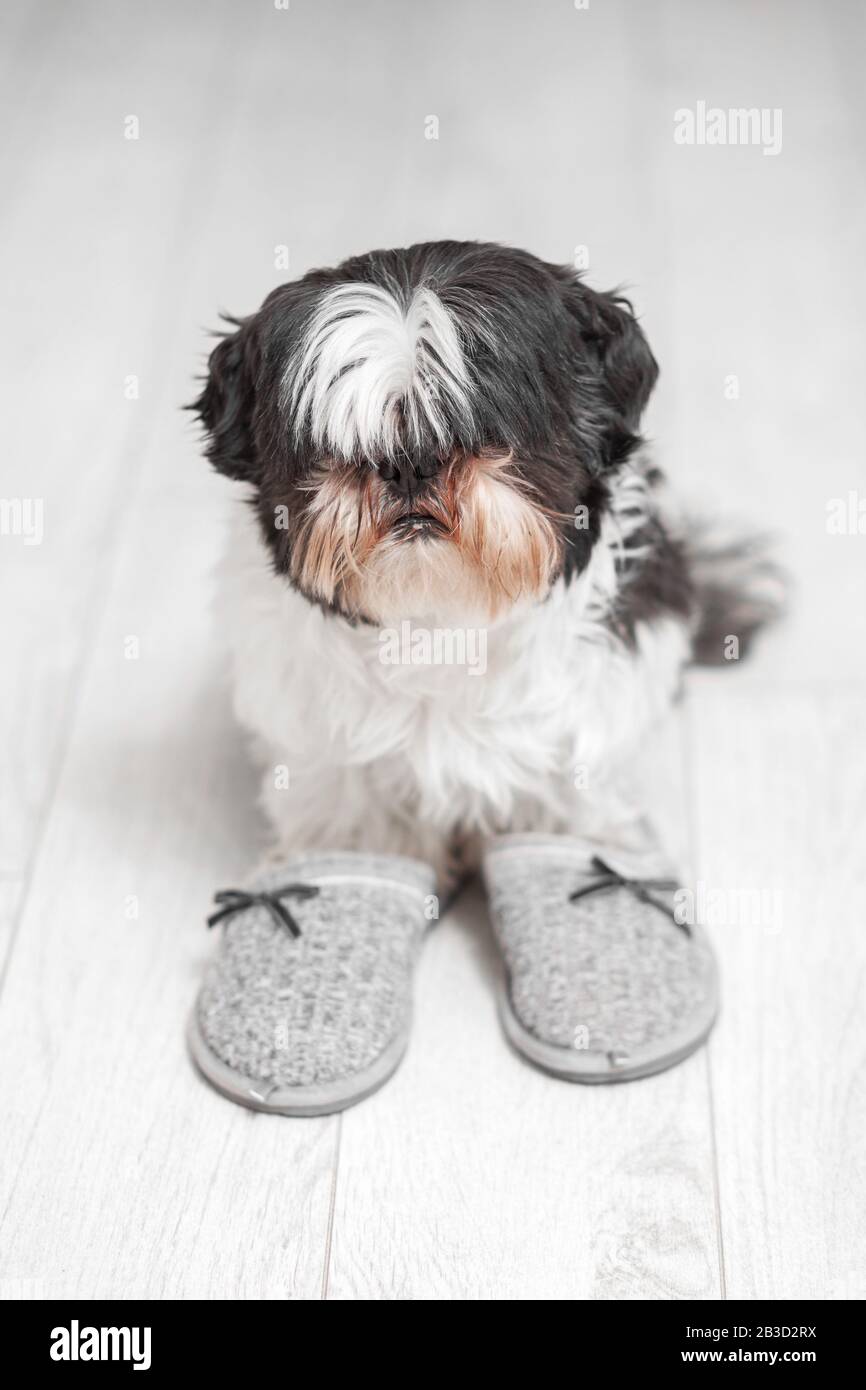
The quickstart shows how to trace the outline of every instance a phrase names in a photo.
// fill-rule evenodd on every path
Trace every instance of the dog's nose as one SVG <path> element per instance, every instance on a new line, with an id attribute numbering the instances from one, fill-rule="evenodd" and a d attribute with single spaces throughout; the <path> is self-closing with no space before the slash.
<path id="1" fill-rule="evenodd" d="M 423 489 L 425 485 L 440 469 L 441 463 L 438 459 L 426 457 L 412 460 L 408 455 L 402 454 L 393 459 L 382 461 L 379 466 L 379 473 L 383 480 L 389 483 L 390 487 L 402 497 L 411 497 Z"/>

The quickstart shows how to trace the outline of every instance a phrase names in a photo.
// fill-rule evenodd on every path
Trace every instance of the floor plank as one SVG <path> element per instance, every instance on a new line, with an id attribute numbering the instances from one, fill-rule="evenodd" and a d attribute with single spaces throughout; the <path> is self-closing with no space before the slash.
<path id="1" fill-rule="evenodd" d="M 323 1272 L 337 1126 L 335 1118 L 291 1125 L 226 1104 L 195 1075 L 184 1051 L 183 1022 L 195 995 L 203 961 L 213 946 L 202 925 L 212 888 L 244 871 L 256 853 L 261 829 L 252 810 L 253 779 L 232 724 L 224 681 L 204 614 L 220 520 L 208 507 L 205 475 L 193 472 L 167 515 L 163 487 L 143 487 L 128 499 L 138 522 L 127 542 L 94 644 L 64 767 L 7 977 L 0 1017 L 0 1055 L 17 1059 L 0 1077 L 0 1108 L 5 1118 L 0 1197 L 0 1240 L 4 1278 L 24 1281 L 54 1297 L 319 1297 Z M 174 459 L 151 462 L 165 481 Z M 189 509 L 195 509 L 201 524 L 189 530 Z"/>
<path id="2" fill-rule="evenodd" d="M 111 12 L 91 3 L 57 13 L 38 47 L 50 92 L 26 84 L 9 114 L 20 137 L 4 144 L 2 234 L 8 260 L 23 271 L 3 284 L 4 320 L 19 327 L 0 342 L 0 378 L 8 401 L 3 496 L 28 500 L 42 509 L 44 535 L 39 545 L 10 534 L 0 544 L 0 588 L 7 676 L 0 686 L 0 969 L 11 938 L 65 751 L 70 720 L 102 596 L 148 441 L 167 411 L 174 413 L 169 371 L 181 324 L 184 380 L 198 349 L 194 316 L 179 316 L 217 165 L 200 148 L 206 129 L 218 124 L 219 93 L 206 82 L 187 87 L 178 79 L 194 52 L 205 73 L 236 51 L 230 26 L 202 30 L 192 17 L 175 24 L 171 59 L 163 58 L 164 38 L 155 22 L 143 24 L 129 5 Z M 123 118 L 133 93 L 143 122 L 140 142 L 123 140 Z M 138 379 L 138 398 L 127 398 L 125 382 L 131 374 Z M 59 230 L 54 210 L 59 206 L 72 210 Z M 29 47 L 15 78 L 28 71 Z"/>
<path id="3" fill-rule="evenodd" d="M 866 1011 L 866 864 L 862 849 L 866 810 L 866 754 L 862 738 L 864 690 L 740 689 L 719 677 L 706 676 L 696 683 L 692 698 L 697 792 L 697 874 L 717 923 L 713 930 L 724 972 L 724 1013 L 711 1045 L 727 1287 L 729 1298 L 862 1298 L 865 1294 L 863 1253 L 866 1246 L 866 1049 L 863 1022 Z"/>

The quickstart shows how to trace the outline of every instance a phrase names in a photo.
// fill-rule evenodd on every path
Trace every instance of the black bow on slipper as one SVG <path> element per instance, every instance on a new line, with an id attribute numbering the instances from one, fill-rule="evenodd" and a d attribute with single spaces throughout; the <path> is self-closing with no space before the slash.
<path id="1" fill-rule="evenodd" d="M 301 935 L 300 927 L 281 899 L 288 897 L 307 899 L 315 896 L 321 891 L 317 886 L 299 883 L 293 883 L 271 891 L 249 892 L 242 890 L 221 890 L 214 895 L 214 902 L 221 905 L 220 910 L 208 917 L 206 925 L 210 928 L 241 911 L 257 906 L 265 906 L 276 926 L 285 928 L 294 939 Z"/>
<path id="2" fill-rule="evenodd" d="M 668 916 L 690 936 L 690 929 L 687 924 L 678 921 L 673 908 L 655 898 L 650 890 L 662 892 L 675 892 L 679 886 L 677 880 L 672 878 L 638 879 L 628 878 L 608 864 L 600 856 L 594 856 L 591 861 L 591 866 L 598 877 L 570 894 L 569 901 L 574 902 L 588 895 L 614 888 L 624 888 L 641 901 L 652 906 Z"/>

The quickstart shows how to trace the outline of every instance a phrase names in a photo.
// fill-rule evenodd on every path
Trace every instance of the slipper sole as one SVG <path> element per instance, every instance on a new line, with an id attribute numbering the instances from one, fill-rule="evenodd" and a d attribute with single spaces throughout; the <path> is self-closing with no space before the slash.
<path id="1" fill-rule="evenodd" d="M 371 1066 L 349 1077 L 315 1086 L 280 1087 L 266 1081 L 250 1078 L 230 1067 L 213 1052 L 201 1034 L 194 1009 L 187 1028 L 187 1043 L 191 1057 L 200 1073 L 216 1090 L 229 1099 L 248 1108 L 265 1113 L 299 1118 L 321 1116 L 340 1112 L 375 1093 L 395 1073 L 408 1047 L 408 1030 L 394 1038 Z"/>
<path id="2" fill-rule="evenodd" d="M 633 1051 L 619 1061 L 604 1053 L 565 1048 L 542 1041 L 527 1029 L 518 1018 L 511 1003 L 507 979 L 501 981 L 498 992 L 498 1009 L 501 1025 L 509 1043 L 526 1060 L 557 1078 L 583 1084 L 613 1084 L 646 1078 L 676 1066 L 699 1048 L 708 1038 L 719 1013 L 718 975 L 714 966 L 706 996 L 701 1006 L 681 1028 L 659 1042 Z"/>

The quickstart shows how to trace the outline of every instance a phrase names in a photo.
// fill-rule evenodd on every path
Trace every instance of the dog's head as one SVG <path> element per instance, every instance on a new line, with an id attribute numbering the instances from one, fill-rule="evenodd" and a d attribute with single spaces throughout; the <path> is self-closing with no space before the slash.
<path id="1" fill-rule="evenodd" d="M 353 618 L 390 623 L 402 617 L 491 620 L 518 602 L 543 599 L 556 577 L 580 571 L 596 538 L 609 478 L 637 444 L 639 420 L 658 373 L 655 361 L 626 300 L 587 288 L 574 272 L 542 262 L 527 253 L 490 244 L 441 242 L 370 253 L 280 287 L 218 344 L 210 357 L 208 381 L 194 406 L 207 430 L 207 455 L 220 471 L 253 484 L 258 515 L 277 569 L 307 597 Z"/>

